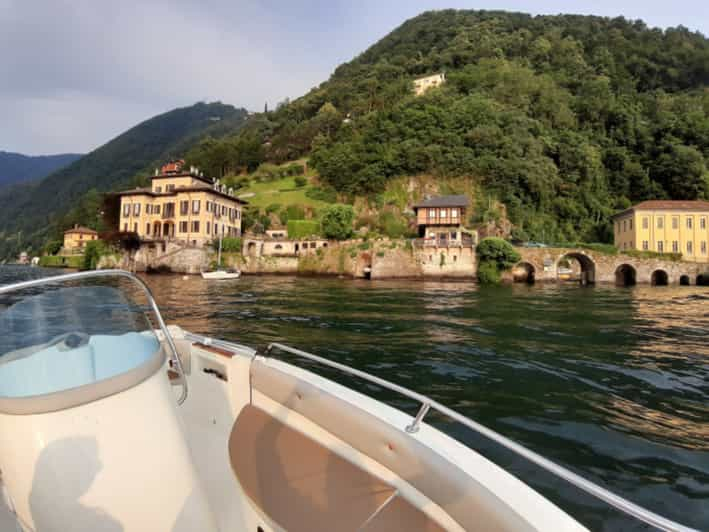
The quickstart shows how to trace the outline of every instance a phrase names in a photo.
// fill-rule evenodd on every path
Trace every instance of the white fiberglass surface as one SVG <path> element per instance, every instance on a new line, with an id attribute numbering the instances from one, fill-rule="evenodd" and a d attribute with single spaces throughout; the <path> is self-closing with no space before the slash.
<path id="1" fill-rule="evenodd" d="M 50 290 L 28 296 L 10 305 L 0 313 L 0 397 L 31 397 L 75 388 L 118 376 L 142 365 L 152 358 L 159 348 L 159 343 L 141 308 L 130 300 L 120 289 L 109 286 L 79 286 Z"/>

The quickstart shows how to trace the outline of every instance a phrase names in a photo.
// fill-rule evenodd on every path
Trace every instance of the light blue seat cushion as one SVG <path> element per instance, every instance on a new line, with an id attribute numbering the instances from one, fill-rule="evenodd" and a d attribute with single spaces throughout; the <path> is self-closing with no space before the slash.
<path id="1" fill-rule="evenodd" d="M 0 396 L 9 397 L 28 397 L 60 391 L 92 383 L 122 374 L 141 365 L 150 359 L 159 347 L 155 336 L 133 332 L 120 335 L 93 335 L 88 343 L 75 349 L 61 350 L 54 346 L 39 351 L 29 356 L 0 365 Z"/>

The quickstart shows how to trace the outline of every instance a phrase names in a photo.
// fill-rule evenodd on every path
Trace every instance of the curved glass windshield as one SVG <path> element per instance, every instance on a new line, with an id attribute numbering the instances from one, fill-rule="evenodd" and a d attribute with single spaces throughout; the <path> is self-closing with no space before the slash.
<path id="1" fill-rule="evenodd" d="M 20 293 L 24 298 L 10 304 L 0 312 L 0 398 L 26 398 L 64 391 L 95 383 L 125 374 L 154 358 L 159 349 L 159 342 L 143 309 L 129 299 L 123 291 L 113 286 L 95 285 L 96 286 L 47 287 L 40 293 Z"/>

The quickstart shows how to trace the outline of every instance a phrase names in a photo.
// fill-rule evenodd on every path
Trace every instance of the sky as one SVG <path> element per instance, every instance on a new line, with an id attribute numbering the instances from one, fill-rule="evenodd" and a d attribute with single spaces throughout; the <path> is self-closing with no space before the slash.
<path id="1" fill-rule="evenodd" d="M 288 97 L 294 99 L 328 78 L 338 64 L 348 61 L 408 19 L 426 10 L 447 8 L 500 9 L 538 14 L 579 13 L 642 19 L 650 26 L 665 27 L 681 25 L 709 36 L 709 10 L 703 0 L 676 0 L 667 3 L 649 0 L 499 0 L 495 3 L 422 0 L 37 0 L 0 0 L 0 150 L 34 154 L 90 151 L 138 123 L 159 113 L 200 101 L 220 101 L 259 112 L 267 101 L 270 107 Z"/>

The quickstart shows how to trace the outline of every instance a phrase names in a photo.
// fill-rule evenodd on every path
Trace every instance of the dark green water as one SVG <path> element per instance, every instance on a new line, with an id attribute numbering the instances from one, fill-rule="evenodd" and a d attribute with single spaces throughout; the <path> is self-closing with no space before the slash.
<path id="1" fill-rule="evenodd" d="M 266 276 L 219 282 L 176 276 L 146 276 L 167 319 L 187 329 L 257 347 L 279 341 L 349 364 L 426 394 L 645 507 L 687 525 L 709 531 L 709 287 L 640 287 L 514 286 L 483 288 L 467 283 L 367 281 Z M 647 529 L 471 432 L 432 414 L 428 420 L 514 473 L 595 530 L 643 530 Z M 359 389 L 379 396 L 413 413 L 416 406 L 357 383 Z M 6 270 L 0 270 L 0 284 L 40 270 Z"/>

